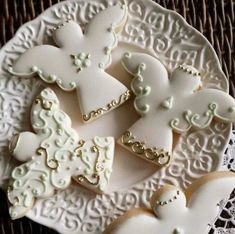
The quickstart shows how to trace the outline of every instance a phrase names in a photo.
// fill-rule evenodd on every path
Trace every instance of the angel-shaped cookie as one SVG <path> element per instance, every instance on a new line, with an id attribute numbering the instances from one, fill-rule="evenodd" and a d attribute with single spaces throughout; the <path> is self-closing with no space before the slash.
<path id="1" fill-rule="evenodd" d="M 53 35 L 55 43 L 59 47 L 48 45 L 37 46 L 26 51 L 16 62 L 13 66 L 9 68 L 9 72 L 14 75 L 24 77 L 30 77 L 36 74 L 47 83 L 57 83 L 59 87 L 66 91 L 70 91 L 77 89 L 83 119 L 86 123 L 114 109 L 130 98 L 130 92 L 126 87 L 113 77 L 108 74 L 104 71 L 111 63 L 111 51 L 116 47 L 118 42 L 116 33 L 120 32 L 126 21 L 127 17 L 127 6 L 118 4 L 108 8 L 95 16 L 87 26 L 84 35 L 80 26 L 75 21 L 69 21 L 64 23 L 56 28 Z"/>
<path id="2" fill-rule="evenodd" d="M 8 199 L 12 205 L 9 210 L 12 219 L 20 218 L 32 207 L 36 199 L 51 196 L 55 191 L 67 188 L 70 183 L 72 178 L 79 183 L 92 190 L 100 193 L 104 191 L 108 184 L 112 170 L 112 165 L 114 153 L 114 139 L 111 137 L 95 137 L 91 140 L 86 141 L 80 140 L 78 134 L 71 128 L 71 121 L 67 114 L 59 108 L 59 102 L 54 92 L 49 88 L 42 91 L 35 101 L 31 110 L 31 122 L 35 133 L 29 132 L 24 132 L 13 137 L 9 145 L 10 152 L 20 161 L 26 162 L 15 168 L 12 173 L 8 189 Z"/>
<path id="3" fill-rule="evenodd" d="M 152 210 L 144 209 L 133 209 L 122 216 L 107 228 L 104 234 L 127 234 L 131 233 L 146 234 L 160 233 L 161 234 L 208 234 L 210 229 L 218 214 L 219 210 L 219 204 L 223 199 L 227 199 L 235 186 L 235 173 L 229 172 L 213 172 L 195 181 L 184 193 L 179 189 L 173 186 L 167 185 L 156 191 L 156 192 L 151 199 L 151 204 Z"/>
<path id="4" fill-rule="evenodd" d="M 123 64 L 126 70 L 134 76 L 131 85 L 132 90 L 136 96 L 134 102 L 135 109 L 142 117 L 122 135 L 119 141 L 121 145 L 143 158 L 160 166 L 166 165 L 170 161 L 170 157 L 172 152 L 173 138 L 173 130 L 177 133 L 182 133 L 188 131 L 191 127 L 202 129 L 209 126 L 213 118 L 219 121 L 226 122 L 235 122 L 235 100 L 225 92 L 215 89 L 200 89 L 201 83 L 201 78 L 199 73 L 195 68 L 185 65 L 183 65 L 173 71 L 170 80 L 168 80 L 168 73 L 165 67 L 156 59 L 150 55 L 139 53 L 125 53 L 123 60 Z"/>

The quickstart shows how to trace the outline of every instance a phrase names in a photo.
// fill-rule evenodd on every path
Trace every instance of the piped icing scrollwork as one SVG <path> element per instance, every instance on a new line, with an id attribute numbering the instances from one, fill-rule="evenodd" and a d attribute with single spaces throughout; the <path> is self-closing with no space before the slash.
<path id="1" fill-rule="evenodd" d="M 149 86 L 143 86 L 143 72 L 146 68 L 146 64 L 142 63 L 140 64 L 139 64 L 137 68 L 137 72 L 135 73 L 131 83 L 131 89 L 135 96 L 134 105 L 135 108 L 138 113 L 142 115 L 146 114 L 149 111 L 150 107 L 148 104 L 142 104 L 141 102 L 144 97 L 148 96 L 151 92 L 151 87 Z M 129 59 L 132 56 L 131 53 L 125 53 L 124 56 L 125 57 Z"/>
<path id="2" fill-rule="evenodd" d="M 125 53 L 122 60 L 123 65 L 127 72 L 133 76 L 131 87 L 135 97 L 134 105 L 135 109 L 141 116 L 127 131 L 119 142 L 121 145 L 142 158 L 143 154 L 148 158 L 151 151 L 150 158 L 155 155 L 156 149 L 163 149 L 169 157 L 172 155 L 172 150 L 174 143 L 173 132 L 180 134 L 188 131 L 192 128 L 203 129 L 209 126 L 213 120 L 220 121 L 224 123 L 235 122 L 235 99 L 225 92 L 215 89 L 203 89 L 201 75 L 197 69 L 191 66 L 184 64 L 174 69 L 168 80 L 169 73 L 163 64 L 155 58 L 147 54 L 141 53 Z M 134 135 L 137 139 L 141 139 L 144 142 L 134 141 L 132 138 L 128 139 L 130 133 Z M 154 147 L 150 149 L 146 148 L 145 143 Z M 159 166 L 158 160 L 148 160 L 155 163 Z"/>
<path id="3" fill-rule="evenodd" d="M 112 170 L 112 165 L 114 153 L 114 139 L 111 137 L 95 137 L 88 141 L 80 140 L 76 132 L 71 128 L 71 120 L 63 111 L 59 109 L 59 102 L 53 91 L 48 88 L 43 90 L 37 98 L 31 110 L 31 119 L 33 128 L 36 133 L 28 132 L 23 132 L 13 137 L 9 147 L 15 158 L 26 163 L 24 163 L 18 166 L 13 170 L 9 184 L 8 191 L 8 198 L 12 206 L 9 209 L 12 219 L 21 218 L 34 204 L 36 199 L 48 197 L 54 194 L 56 190 L 64 189 L 68 187 L 73 179 L 82 185 L 96 192 L 101 193 L 106 190 Z"/>
<path id="4" fill-rule="evenodd" d="M 108 112 L 120 105 L 129 99 L 131 95 L 129 90 L 128 89 L 125 93 L 120 96 L 118 100 L 113 99 L 111 102 L 106 105 L 106 107 L 102 107 L 96 110 L 91 111 L 89 114 L 85 115 L 83 115 L 83 121 L 87 122 L 95 118 L 97 118 L 101 115 L 102 115 L 106 112 Z"/>
<path id="5" fill-rule="evenodd" d="M 203 116 L 196 113 L 194 113 L 190 110 L 187 110 L 183 115 L 184 119 L 183 121 L 187 122 L 187 126 L 183 127 L 180 127 L 180 119 L 178 118 L 176 118 L 170 121 L 170 124 L 171 128 L 178 132 L 182 132 L 190 130 L 191 127 L 195 127 L 201 129 L 208 127 L 211 123 L 214 117 L 223 121 L 224 122 L 230 122 L 230 119 L 222 116 L 217 112 L 219 109 L 219 108 L 218 104 L 213 102 L 208 105 L 208 110 L 204 112 Z M 228 108 L 228 112 L 234 112 L 235 114 L 235 108 Z M 201 121 L 202 119 L 203 121 L 203 122 Z"/>
<path id="6" fill-rule="evenodd" d="M 214 223 L 215 218 L 221 208 L 218 204 L 224 199 L 226 199 L 232 191 L 235 185 L 235 173 L 220 171 L 222 172 L 216 172 L 210 173 L 194 181 L 184 192 L 180 190 L 177 187 L 167 184 L 155 191 L 150 200 L 151 209 L 141 208 L 135 208 L 128 211 L 108 226 L 103 234 L 127 234 L 131 233 L 146 234 L 160 233 L 163 234 L 207 234 L 210 226 Z"/>
<path id="7" fill-rule="evenodd" d="M 36 75 L 44 81 L 48 83 L 56 83 L 59 87 L 65 91 L 77 90 L 82 115 L 85 122 L 96 119 L 94 117 L 100 116 L 116 108 L 127 100 L 127 94 L 123 95 L 128 89 L 120 82 L 112 76 L 104 71 L 111 64 L 112 58 L 112 50 L 118 45 L 118 39 L 117 35 L 122 29 L 126 22 L 128 14 L 128 9 L 126 5 L 121 3 L 117 3 L 103 10 L 93 17 L 91 21 L 88 23 L 84 32 L 78 23 L 69 19 L 53 29 L 53 36 L 56 46 L 48 45 L 40 45 L 29 49 L 19 57 L 19 58 L 8 70 L 11 75 L 28 78 Z"/>
<path id="8" fill-rule="evenodd" d="M 158 149 L 154 147 L 152 148 L 148 148 L 145 144 L 144 142 L 136 141 L 135 140 L 136 137 L 129 131 L 127 131 L 122 135 L 121 139 L 121 143 L 129 149 L 129 150 L 138 155 L 149 161 L 154 161 L 154 163 L 160 166 L 162 166 L 167 165 L 170 161 L 170 157 L 169 152 L 168 152 L 163 149 Z"/>

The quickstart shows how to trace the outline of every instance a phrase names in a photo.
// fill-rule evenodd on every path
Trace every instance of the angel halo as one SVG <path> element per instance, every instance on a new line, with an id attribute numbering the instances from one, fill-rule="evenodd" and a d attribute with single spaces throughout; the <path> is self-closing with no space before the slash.
<path id="1" fill-rule="evenodd" d="M 71 91 L 76 89 L 78 95 L 83 122 L 89 122 L 118 107 L 130 98 L 130 92 L 124 85 L 104 71 L 111 63 L 112 58 L 111 53 L 113 49 L 117 46 L 118 40 L 116 34 L 122 30 L 127 18 L 127 6 L 118 4 L 110 7 L 95 15 L 91 21 L 87 26 L 84 35 L 80 26 L 75 22 L 71 20 L 60 25 L 53 31 L 53 37 L 55 42 L 58 47 L 49 45 L 42 45 L 34 47 L 28 50 L 9 68 L 9 72 L 13 75 L 21 77 L 30 77 L 37 75 L 44 81 L 48 83 L 57 83 L 60 88 L 66 91 Z"/>
<path id="2" fill-rule="evenodd" d="M 31 121 L 34 132 L 23 132 L 13 136 L 12 140 L 9 145 L 9 150 L 16 159 L 24 163 L 14 168 L 12 172 L 8 188 L 8 198 L 12 206 L 8 209 L 12 219 L 16 219 L 25 215 L 28 210 L 32 208 L 35 202 L 39 198 L 43 198 L 52 196 L 56 190 L 61 190 L 67 188 L 70 184 L 72 179 L 87 188 L 99 193 L 104 192 L 107 188 L 111 174 L 114 154 L 114 141 L 113 137 L 94 137 L 93 139 L 85 141 L 80 139 L 77 133 L 71 126 L 71 120 L 68 115 L 59 108 L 59 102 L 55 94 L 50 88 L 45 88 L 36 99 L 31 110 Z"/>
<path id="3" fill-rule="evenodd" d="M 122 135 L 118 142 L 125 148 L 150 162 L 154 163 L 160 167 L 168 164 L 171 157 L 173 141 L 173 131 L 180 134 L 190 130 L 192 127 L 202 129 L 208 127 L 214 118 L 219 121 L 227 123 L 230 122 L 235 122 L 235 101 L 231 96 L 224 92 L 216 89 L 200 89 L 201 83 L 201 78 L 200 74 L 195 68 L 185 65 L 183 65 L 173 71 L 170 79 L 168 81 L 168 72 L 161 62 L 155 58 L 147 54 L 139 53 L 126 53 L 123 58 L 123 67 L 134 77 L 131 83 L 131 88 L 135 96 L 134 105 L 136 110 L 142 117 Z"/>
<path id="4" fill-rule="evenodd" d="M 152 209 L 137 208 L 129 211 L 115 221 L 105 230 L 103 234 L 127 234 L 131 233 L 146 234 L 160 233 L 163 234 L 207 234 L 217 215 L 219 210 L 218 204 L 222 199 L 226 199 L 232 191 L 235 186 L 235 173 L 229 172 L 214 172 L 206 175 L 192 183 L 184 193 L 179 189 L 171 185 L 165 185 L 154 193 L 150 201 Z"/>

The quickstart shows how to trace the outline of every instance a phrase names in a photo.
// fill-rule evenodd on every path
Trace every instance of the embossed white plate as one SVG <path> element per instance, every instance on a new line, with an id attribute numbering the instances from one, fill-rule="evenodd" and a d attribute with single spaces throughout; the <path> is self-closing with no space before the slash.
<path id="1" fill-rule="evenodd" d="M 116 217 L 134 206 L 144 206 L 155 188 L 165 183 L 171 183 L 184 188 L 193 180 L 211 171 L 218 170 L 221 164 L 223 152 L 230 137 L 231 125 L 213 123 L 207 130 L 193 131 L 179 137 L 175 137 L 175 145 L 173 155 L 174 159 L 170 166 L 157 171 L 155 166 L 134 156 L 127 151 L 117 146 L 112 177 L 109 192 L 103 195 L 96 195 L 85 189 L 75 184 L 66 190 L 59 192 L 50 198 L 38 201 L 33 210 L 26 215 L 31 219 L 55 229 L 62 233 L 74 234 L 79 233 L 99 233 Z M 202 74 L 204 88 L 211 87 L 228 91 L 228 84 L 215 53 L 208 41 L 199 33 L 185 22 L 181 16 L 174 12 L 165 9 L 149 0 L 128 0 L 129 18 L 124 30 L 119 38 L 120 42 L 118 47 L 113 53 L 113 64 L 107 71 L 128 86 L 131 79 L 121 66 L 120 59 L 124 51 L 141 51 L 151 54 L 161 60 L 170 72 L 180 64 L 185 63 L 195 66 Z M 28 110 L 32 101 L 45 84 L 38 79 L 12 79 L 7 72 L 7 67 L 27 49 L 33 46 L 44 43 L 52 43 L 51 38 L 52 28 L 69 16 L 84 26 L 91 18 L 101 10 L 119 0 L 70 0 L 53 6 L 33 21 L 24 25 L 19 29 L 14 38 L 3 47 L 0 53 L 0 153 L 0 184 L 5 187 L 10 172 L 16 163 L 9 155 L 7 147 L 8 139 L 15 132 L 30 129 Z M 90 138 L 95 135 L 102 136 L 112 135 L 117 138 L 130 126 L 135 122 L 138 116 L 135 112 L 131 101 L 90 124 L 82 124 L 77 106 L 76 93 L 65 93 L 55 86 L 51 86 L 59 97 L 62 104 L 62 109 L 70 115 L 74 124 L 73 126 L 84 139 Z"/>

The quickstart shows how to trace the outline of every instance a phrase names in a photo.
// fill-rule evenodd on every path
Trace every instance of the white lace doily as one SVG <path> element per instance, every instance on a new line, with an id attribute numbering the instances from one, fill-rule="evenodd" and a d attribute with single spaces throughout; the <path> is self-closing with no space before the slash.
<path id="1" fill-rule="evenodd" d="M 230 196 L 226 199 L 221 202 L 221 210 L 219 214 L 216 219 L 215 223 L 213 224 L 209 233 L 210 234 L 234 234 L 235 232 L 235 189 L 234 189 Z M 226 150 L 224 154 L 224 161 L 221 170 L 228 170 L 234 172 L 235 172 L 235 130 L 233 130 L 231 136 L 229 143 Z"/>

